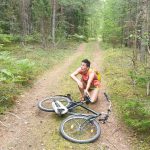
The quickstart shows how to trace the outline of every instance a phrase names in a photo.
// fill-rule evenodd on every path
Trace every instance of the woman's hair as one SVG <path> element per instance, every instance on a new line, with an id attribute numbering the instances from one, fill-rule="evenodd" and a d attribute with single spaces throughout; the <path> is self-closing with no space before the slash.
<path id="1" fill-rule="evenodd" d="M 82 62 L 84 62 L 87 66 L 88 67 L 90 68 L 90 61 L 87 59 L 83 59 Z"/>

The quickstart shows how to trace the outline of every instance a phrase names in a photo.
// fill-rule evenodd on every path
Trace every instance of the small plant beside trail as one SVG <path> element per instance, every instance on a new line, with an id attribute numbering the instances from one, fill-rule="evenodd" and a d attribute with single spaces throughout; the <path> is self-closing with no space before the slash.
<path id="1" fill-rule="evenodd" d="M 6 52 L 1 52 L 0 58 L 1 64 L 0 69 L 1 67 L 0 74 L 0 92 L 1 90 L 0 97 L 1 97 L 0 102 L 1 106 L 0 108 L 0 112 L 1 112 L 7 107 L 11 106 L 15 100 L 16 99 L 16 95 L 21 91 L 18 89 L 22 88 L 20 87 L 26 85 L 30 82 L 29 81 L 33 79 L 33 71 L 34 63 L 29 61 L 30 60 L 26 59 L 18 60 L 10 56 L 10 54 Z"/>
<path id="2" fill-rule="evenodd" d="M 18 60 L 9 56 L 9 53 L 4 52 L 3 54 L 1 51 L 1 56 L 0 58 L 2 62 L 5 67 L 4 69 L 1 69 L 0 74 L 0 81 L 4 83 L 18 83 L 22 84 L 22 85 L 27 83 L 28 81 L 28 80 L 32 79 L 32 72 L 34 65 L 35 64 L 27 59 Z"/>

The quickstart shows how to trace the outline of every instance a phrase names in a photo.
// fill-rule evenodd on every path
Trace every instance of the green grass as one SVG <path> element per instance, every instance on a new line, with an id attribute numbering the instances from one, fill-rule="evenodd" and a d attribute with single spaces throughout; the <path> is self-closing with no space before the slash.
<path id="1" fill-rule="evenodd" d="M 143 86 L 144 83 L 140 83 L 136 82 L 137 83 L 134 87 L 131 77 L 130 72 L 133 71 L 132 63 L 131 58 L 132 54 L 132 50 L 131 49 L 121 48 L 111 49 L 113 48 L 109 48 L 104 50 L 104 77 L 107 83 L 107 86 L 113 102 L 113 107 L 117 109 L 116 113 L 118 117 L 122 121 L 130 128 L 132 129 L 132 131 L 136 133 L 137 137 L 137 142 L 142 141 L 141 146 L 138 147 L 144 147 L 139 150 L 148 150 L 150 145 L 147 144 L 149 144 L 148 139 L 150 138 L 149 134 L 150 128 L 150 113 L 149 109 L 150 103 L 150 97 L 146 96 L 146 86 Z M 137 71 L 139 71 L 143 69 L 138 66 Z M 137 78 L 134 79 L 137 81 Z"/>

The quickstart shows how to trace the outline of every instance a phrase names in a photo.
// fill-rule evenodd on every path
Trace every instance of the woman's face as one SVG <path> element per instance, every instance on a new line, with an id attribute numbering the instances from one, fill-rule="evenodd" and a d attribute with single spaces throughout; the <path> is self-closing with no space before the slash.
<path id="1" fill-rule="evenodd" d="M 90 68 L 88 67 L 87 67 L 86 63 L 82 62 L 81 65 L 81 69 L 84 73 L 85 72 Z"/>

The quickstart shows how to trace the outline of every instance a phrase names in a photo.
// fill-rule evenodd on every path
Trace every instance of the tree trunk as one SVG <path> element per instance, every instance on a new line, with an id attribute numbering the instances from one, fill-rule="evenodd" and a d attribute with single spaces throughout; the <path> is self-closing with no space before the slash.
<path id="1" fill-rule="evenodd" d="M 149 96 L 150 94 L 150 81 L 148 82 L 147 83 L 147 96 Z"/>
<path id="2" fill-rule="evenodd" d="M 45 33 L 46 35 L 44 28 L 45 26 L 44 25 L 45 21 L 44 23 L 44 18 L 42 18 L 41 17 L 40 22 L 41 36 L 42 36 L 41 39 L 42 47 L 45 48 L 46 48 L 46 42 Z"/>
<path id="3" fill-rule="evenodd" d="M 138 58 L 138 49 L 140 48 L 139 43 L 138 39 L 137 41 L 138 37 L 137 39 L 138 35 L 138 31 L 137 33 L 139 21 L 142 15 L 142 11 L 140 10 L 139 14 L 138 11 L 138 7 L 139 7 L 137 2 L 137 13 L 134 27 L 134 45 L 133 52 L 133 56 L 135 59 L 136 61 Z"/>
<path id="4" fill-rule="evenodd" d="M 30 17 L 29 16 L 29 12 L 30 0 L 21 0 L 20 3 L 20 15 L 21 29 L 22 40 L 21 41 L 24 46 L 24 41 L 25 43 L 24 38 L 24 36 L 29 34 L 30 32 L 30 25 L 29 21 L 30 23 L 29 19 Z"/>
<path id="5" fill-rule="evenodd" d="M 55 46 L 55 31 L 56 17 L 56 0 L 52 0 L 52 42 L 54 48 Z"/>
<path id="6" fill-rule="evenodd" d="M 141 48 L 140 47 L 141 56 L 140 58 L 142 59 L 140 59 L 143 63 L 146 59 L 146 50 L 147 46 L 146 42 L 147 38 L 146 34 L 148 33 L 147 24 L 148 23 L 147 20 L 147 11 L 148 13 L 147 8 L 147 3 L 148 5 L 147 0 L 142 0 L 142 5 L 143 3 L 142 9 L 143 13 L 142 18 L 142 27 L 141 31 L 142 33 Z"/>

